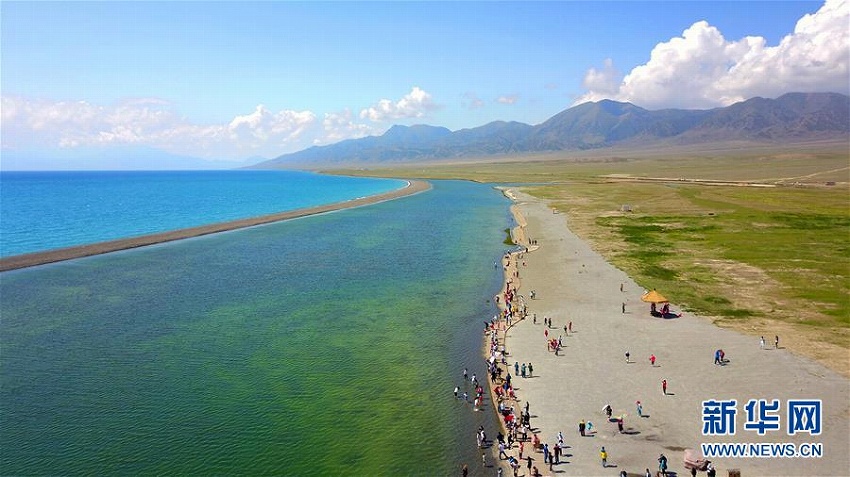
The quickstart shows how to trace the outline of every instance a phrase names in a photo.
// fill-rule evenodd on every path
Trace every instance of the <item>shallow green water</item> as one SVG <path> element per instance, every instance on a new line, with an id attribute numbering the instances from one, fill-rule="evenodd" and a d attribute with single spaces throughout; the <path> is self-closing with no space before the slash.
<path id="1" fill-rule="evenodd" d="M 438 181 L 430 192 L 372 206 L 141 249 L 0 274 L 0 474 L 109 474 L 448 475 L 475 458 L 474 430 L 479 425 L 495 430 L 492 413 L 475 412 L 450 395 L 464 365 L 482 376 L 480 328 L 495 310 L 489 300 L 498 288 L 500 278 L 492 264 L 504 250 L 502 230 L 510 224 L 506 200 L 488 186 Z"/>

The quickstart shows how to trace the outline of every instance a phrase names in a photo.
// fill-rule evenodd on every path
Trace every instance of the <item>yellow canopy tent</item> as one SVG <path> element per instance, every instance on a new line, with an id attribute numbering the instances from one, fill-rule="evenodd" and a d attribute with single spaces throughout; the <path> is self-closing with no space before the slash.
<path id="1" fill-rule="evenodd" d="M 642 295 L 641 300 L 648 303 L 664 303 L 669 301 L 665 297 L 653 289 L 652 291 L 646 293 Z"/>

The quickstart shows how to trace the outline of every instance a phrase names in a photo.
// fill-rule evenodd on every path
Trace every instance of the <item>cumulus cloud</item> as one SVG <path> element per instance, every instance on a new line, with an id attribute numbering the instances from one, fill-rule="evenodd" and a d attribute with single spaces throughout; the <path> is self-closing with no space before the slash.
<path id="1" fill-rule="evenodd" d="M 495 101 L 498 103 L 503 104 L 511 105 L 516 103 L 518 99 L 518 95 L 516 94 L 511 94 L 509 95 L 504 95 L 497 97 Z"/>
<path id="2" fill-rule="evenodd" d="M 314 112 L 285 110 L 274 112 L 259 104 L 252 113 L 234 117 L 229 123 L 204 125 L 190 123 L 174 111 L 170 103 L 156 99 L 135 99 L 108 106 L 91 104 L 85 101 L 59 102 L 12 97 L 2 97 L 2 140 L 5 148 L 60 147 L 141 145 L 159 148 L 170 152 L 208 157 L 240 157 L 258 153 L 277 155 L 287 144 L 296 143 L 317 122 Z"/>
<path id="3" fill-rule="evenodd" d="M 363 137 L 378 134 L 379 130 L 368 124 L 356 122 L 350 110 L 346 109 L 344 111 L 335 113 L 326 113 L 322 122 L 324 134 L 313 141 L 314 145 L 321 145 L 333 143 L 343 140 Z"/>
<path id="4" fill-rule="evenodd" d="M 437 109 L 437 105 L 434 102 L 430 94 L 415 85 L 410 92 L 399 100 L 394 102 L 388 99 L 382 99 L 372 106 L 361 111 L 359 115 L 361 119 L 368 119 L 376 122 L 396 119 L 419 118 L 425 116 L 428 112 Z"/>
<path id="5" fill-rule="evenodd" d="M 849 92 L 850 52 L 850 8 L 847 0 L 828 0 L 816 13 L 803 16 L 797 23 L 793 33 L 786 36 L 775 46 L 769 46 L 763 37 L 751 36 L 735 41 L 726 40 L 719 30 L 705 21 L 698 21 L 678 36 L 655 46 L 647 63 L 636 67 L 623 77 L 608 59 L 602 69 L 591 68 L 584 77 L 583 86 L 586 90 L 574 103 L 611 99 L 630 102 L 652 109 L 671 107 L 684 108 L 708 108 L 727 105 L 755 96 L 776 97 L 788 92 Z"/>
<path id="6" fill-rule="evenodd" d="M 430 94 L 415 86 L 410 92 L 398 101 L 382 100 L 358 115 L 348 110 L 323 114 L 321 119 L 312 111 L 283 110 L 274 111 L 260 103 L 250 113 L 237 115 L 228 121 L 214 124 L 196 124 L 178 113 L 170 102 L 157 98 L 133 98 L 109 105 L 94 104 L 86 101 L 56 101 L 10 96 L 2 96 L 2 149 L 20 151 L 57 148 L 132 146 L 146 146 L 177 154 L 208 158 L 239 159 L 256 155 L 271 157 L 299 150 L 312 145 L 335 143 L 342 140 L 380 134 L 384 127 L 377 123 L 387 119 L 418 118 L 437 108 Z"/>
<path id="7" fill-rule="evenodd" d="M 583 79 L 582 86 L 587 90 L 603 94 L 617 94 L 619 87 L 619 82 L 623 75 L 613 66 L 613 59 L 607 58 L 602 69 L 590 68 Z"/>

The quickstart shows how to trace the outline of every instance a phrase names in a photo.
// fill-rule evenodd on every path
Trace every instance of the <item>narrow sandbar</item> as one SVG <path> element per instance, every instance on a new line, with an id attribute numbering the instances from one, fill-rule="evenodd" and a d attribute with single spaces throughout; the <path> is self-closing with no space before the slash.
<path id="1" fill-rule="evenodd" d="M 179 240 L 286 220 L 372 204 L 411 195 L 430 189 L 430 182 L 411 180 L 405 187 L 385 193 L 326 205 L 300 209 L 255 217 L 147 235 L 92 244 L 12 256 L 0 259 L 0 272 L 107 253 Z"/>

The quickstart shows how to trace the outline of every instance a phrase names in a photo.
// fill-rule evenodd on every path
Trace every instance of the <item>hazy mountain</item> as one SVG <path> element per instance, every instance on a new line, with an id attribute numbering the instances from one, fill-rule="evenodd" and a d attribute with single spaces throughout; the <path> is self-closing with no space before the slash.
<path id="1" fill-rule="evenodd" d="M 11 150 L 4 150 L 0 162 L 0 169 L 7 171 L 18 170 L 36 171 L 41 170 L 199 170 L 232 169 L 267 160 L 259 157 L 254 160 L 239 161 L 209 160 L 195 157 L 172 154 L 154 148 L 146 147 L 124 146 L 126 147 L 94 148 L 83 148 L 18 152 Z"/>
<path id="2" fill-rule="evenodd" d="M 279 157 L 256 165 L 261 168 L 291 167 L 306 168 L 345 164 L 404 162 L 427 159 L 455 158 L 567 150 L 583 150 L 621 145 L 646 146 L 669 144 L 692 144 L 739 140 L 769 143 L 796 142 L 815 139 L 850 138 L 850 96 L 833 93 L 789 93 L 776 99 L 754 98 L 722 108 L 707 110 L 668 109 L 651 111 L 632 104 L 608 100 L 586 103 L 567 109 L 536 126 L 515 122 L 498 121 L 475 128 L 450 131 L 445 128 L 424 125 L 410 126 L 394 126 L 381 136 L 372 136 L 309 149 Z"/>

